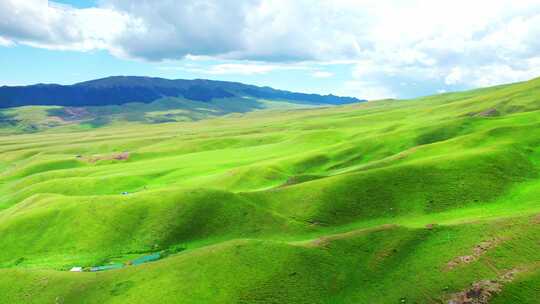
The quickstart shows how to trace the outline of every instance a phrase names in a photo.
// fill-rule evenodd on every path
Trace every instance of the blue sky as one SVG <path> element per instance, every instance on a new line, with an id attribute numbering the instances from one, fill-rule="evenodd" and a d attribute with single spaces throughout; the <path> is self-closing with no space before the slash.
<path id="1" fill-rule="evenodd" d="M 334 73 L 333 77 L 316 77 L 310 67 L 303 68 L 295 67 L 289 70 L 285 68 L 270 72 L 252 73 L 233 73 L 217 74 L 204 71 L 205 69 L 209 71 L 214 67 L 229 64 L 239 64 L 246 65 L 246 62 L 236 61 L 212 60 L 195 61 L 187 59 L 175 61 L 161 62 L 154 62 L 132 59 L 120 59 L 105 51 L 88 51 L 82 52 L 76 51 L 54 50 L 19 45 L 12 47 L 0 48 L 0 64 L 3 68 L 0 72 L 0 85 L 19 85 L 41 83 L 50 83 L 71 84 L 91 79 L 107 77 L 113 75 L 136 75 L 176 79 L 181 78 L 190 79 L 199 78 L 245 82 L 263 86 L 267 85 L 283 89 L 310 92 L 330 93 L 337 86 L 348 79 L 351 67 L 347 65 L 336 65 L 316 70 Z M 256 63 L 257 66 L 265 64 Z"/>
<path id="2" fill-rule="evenodd" d="M 87 8 L 94 7 L 98 5 L 99 1 L 95 0 L 57 0 L 56 2 L 58 3 L 70 5 L 77 8 Z"/>
<path id="3" fill-rule="evenodd" d="M 505 0 L 472 1 L 383 0 L 379 1 L 355 0 L 241 0 L 237 1 L 213 0 L 139 0 L 103 0 L 95 1 L 73 0 L 54 1 L 38 0 L 0 0 L 0 85 L 19 85 L 37 83 L 58 83 L 67 84 L 114 75 L 138 75 L 171 78 L 201 78 L 236 81 L 296 91 L 354 96 L 371 99 L 393 97 L 406 98 L 524 80 L 540 76 L 540 3 L 534 0 L 510 1 Z"/>

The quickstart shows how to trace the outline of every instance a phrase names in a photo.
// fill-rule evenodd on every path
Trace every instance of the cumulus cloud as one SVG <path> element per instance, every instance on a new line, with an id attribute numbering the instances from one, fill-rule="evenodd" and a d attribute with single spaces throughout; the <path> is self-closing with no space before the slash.
<path id="1" fill-rule="evenodd" d="M 247 16 L 250 10 L 257 1 L 247 0 L 243 1 L 187 0 L 181 2 L 170 0 L 144 0 L 135 2 L 128 0 L 109 0 L 103 2 L 103 7 L 129 16 L 133 19 L 140 21 L 140 26 L 126 30 L 114 40 L 127 56 L 150 60 L 179 59 L 187 55 L 221 56 L 243 48 L 244 42 L 243 32 L 246 28 Z"/>
<path id="2" fill-rule="evenodd" d="M 469 68 L 465 67 L 459 67 L 452 69 L 451 73 L 445 78 L 445 82 L 450 85 L 455 84 L 470 84 L 474 87 L 480 87 L 491 86 L 505 83 L 509 83 L 521 81 L 525 79 L 529 79 L 540 76 L 540 57 L 536 57 L 531 59 L 526 60 L 526 68 L 522 69 L 503 64 L 492 64 Z"/>
<path id="3" fill-rule="evenodd" d="M 180 2 L 172 0 L 102 0 L 97 8 L 79 9 L 44 0 L 0 0 L 0 45 L 19 43 L 48 48 L 81 50 L 104 49 L 117 56 L 153 61 L 174 60 L 188 57 L 258 62 L 267 64 L 239 63 L 226 63 L 205 69 L 206 73 L 221 74 L 234 73 L 248 75 L 272 72 L 287 64 L 303 62 L 353 65 L 349 87 L 356 84 L 366 89 L 371 85 L 374 92 L 393 94 L 401 89 L 401 83 L 422 83 L 426 92 L 434 92 L 443 86 L 448 90 L 521 80 L 538 75 L 538 63 L 537 56 L 540 52 L 540 3 L 536 0 L 466 0 L 447 1 L 417 0 L 406 1 L 392 0 L 371 1 L 367 0 L 246 0 L 232 1 L 210 0 L 185 0 Z M 313 77 L 330 77 L 326 72 L 313 72 Z"/>
<path id="4" fill-rule="evenodd" d="M 100 8 L 77 9 L 44 0 L 27 0 L 23 1 L 13 0 L 1 0 L 0 5 L 0 35 L 4 40 L 39 47 L 54 49 L 83 50 L 102 49 L 113 49 L 112 41 L 126 29 L 130 23 L 131 17 L 113 10 Z"/>

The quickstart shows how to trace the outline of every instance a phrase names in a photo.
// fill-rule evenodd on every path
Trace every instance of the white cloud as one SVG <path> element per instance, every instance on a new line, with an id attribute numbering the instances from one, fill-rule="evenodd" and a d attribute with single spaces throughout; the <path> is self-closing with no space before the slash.
<path id="1" fill-rule="evenodd" d="M 130 17 L 113 10 L 99 8 L 77 9 L 44 0 L 1 0 L 0 5 L 0 35 L 5 39 L 33 46 L 54 49 L 84 50 L 101 49 L 114 49 L 110 42 L 130 25 Z"/>
<path id="2" fill-rule="evenodd" d="M 334 74 L 330 72 L 324 71 L 317 71 L 313 73 L 312 76 L 316 78 L 328 78 L 334 76 Z"/>
<path id="3" fill-rule="evenodd" d="M 122 34 L 117 36 L 114 42 L 126 56 L 151 60 L 180 59 L 187 55 L 206 56 L 220 56 L 236 51 L 244 46 L 244 38 L 242 34 L 246 27 L 246 17 L 255 1 L 251 0 L 240 1 L 196 0 L 185 0 L 181 2 L 170 0 L 146 1 L 116 0 L 104 0 L 103 7 L 129 16 L 133 20 L 139 21 L 139 26 L 125 30 Z"/>
<path id="4" fill-rule="evenodd" d="M 463 80 L 464 74 L 464 72 L 462 68 L 460 67 L 455 67 L 451 69 L 449 73 L 445 78 L 445 84 L 449 85 L 453 85 L 459 83 Z"/>
<path id="5" fill-rule="evenodd" d="M 296 62 L 353 65 L 351 81 L 363 83 L 365 89 L 376 87 L 378 92 L 404 92 L 400 83 L 415 83 L 425 91 L 435 92 L 443 86 L 466 87 L 521 80 L 538 75 L 538 65 L 535 60 L 540 51 L 540 0 L 461 0 L 451 1 L 413 0 L 409 1 L 391 0 L 372 1 L 368 0 L 247 0 L 231 1 L 209 0 L 143 0 L 134 2 L 129 0 L 101 0 L 98 8 L 78 9 L 44 0 L 0 0 L 0 46 L 15 43 L 47 48 L 81 50 L 105 49 L 117 56 L 156 61 L 183 58 L 225 60 L 223 64 L 201 69 L 203 73 L 224 75 L 229 74 L 252 75 L 272 72 Z M 321 71 L 312 73 L 315 78 L 330 76 Z M 252 64 L 254 60 L 267 64 Z M 232 65 L 228 60 L 237 60 Z"/>
<path id="6" fill-rule="evenodd" d="M 540 57 L 536 57 L 528 60 L 527 59 L 526 68 L 522 69 L 504 64 L 495 64 L 478 67 L 468 68 L 459 68 L 459 70 L 453 70 L 453 72 L 446 77 L 447 84 L 469 84 L 475 87 L 483 87 L 515 82 L 533 78 L 540 76 Z"/>
<path id="7" fill-rule="evenodd" d="M 3 47 L 12 46 L 13 44 L 13 42 L 0 36 L 0 46 L 5 46 Z"/>

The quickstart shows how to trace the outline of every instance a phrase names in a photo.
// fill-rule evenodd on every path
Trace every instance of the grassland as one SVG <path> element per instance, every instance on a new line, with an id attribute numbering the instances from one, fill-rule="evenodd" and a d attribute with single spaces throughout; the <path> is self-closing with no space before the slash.
<path id="1" fill-rule="evenodd" d="M 538 303 L 540 288 L 540 78 L 528 82 L 410 100 L 390 100 L 327 108 L 258 111 L 196 121 L 155 124 L 125 123 L 84 130 L 79 126 L 67 125 L 32 134 L 2 135 L 0 144 L 0 303 L 447 303 L 470 289 L 480 294 L 473 303 Z M 153 252 L 177 249 L 186 249 L 155 262 L 101 273 L 70 273 L 70 267 L 101 265 Z"/>
<path id="2" fill-rule="evenodd" d="M 35 133 L 62 126 L 71 128 L 73 131 L 99 128 L 107 126 L 120 126 L 124 127 L 129 124 L 151 124 L 171 122 L 187 122 L 237 113 L 246 113 L 252 111 L 271 109 L 285 109 L 314 108 L 322 106 L 321 104 L 307 103 L 291 100 L 272 100 L 248 97 L 240 97 L 222 98 L 209 101 L 198 101 L 174 97 L 165 97 L 150 103 L 135 102 L 118 105 L 69 107 L 59 106 L 29 106 L 0 109 L 0 135 L 13 134 Z"/>

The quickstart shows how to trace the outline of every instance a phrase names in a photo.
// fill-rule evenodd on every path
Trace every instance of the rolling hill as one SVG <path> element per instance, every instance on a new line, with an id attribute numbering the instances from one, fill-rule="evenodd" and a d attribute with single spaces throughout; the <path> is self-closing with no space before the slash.
<path id="1" fill-rule="evenodd" d="M 182 122 L 149 125 L 135 120 L 86 129 L 83 122 L 29 134 L 5 134 L 0 139 L 0 303 L 481 303 L 537 303 L 540 292 L 540 78 L 526 82 L 408 100 L 384 100 L 325 107 L 261 111 Z M 100 272 L 69 272 L 70 268 L 125 264 L 119 269 Z M 162 259 L 136 266 L 130 261 L 158 252 Z M 33 106 L 23 109 L 34 114 Z M 97 88 L 100 82 L 86 84 Z"/>

